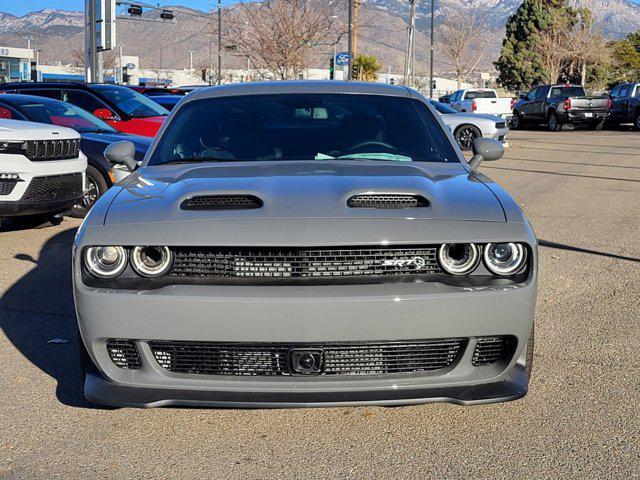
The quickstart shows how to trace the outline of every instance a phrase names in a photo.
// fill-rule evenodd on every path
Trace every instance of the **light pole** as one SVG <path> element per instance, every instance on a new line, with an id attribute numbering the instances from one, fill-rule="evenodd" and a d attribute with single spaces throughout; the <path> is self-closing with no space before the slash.
<path id="1" fill-rule="evenodd" d="M 414 42 L 415 20 L 415 0 L 410 0 L 410 5 L 409 24 L 407 32 L 408 33 L 407 40 L 407 49 L 405 53 L 404 76 L 404 85 L 412 85 L 413 73 L 413 60 Z"/>
<path id="2" fill-rule="evenodd" d="M 348 15 L 348 53 L 349 57 L 348 61 L 347 78 L 348 82 L 352 80 L 353 73 L 354 53 L 354 0 L 349 0 Z"/>
<path id="3" fill-rule="evenodd" d="M 194 51 L 192 50 L 188 50 L 189 54 L 189 62 L 190 68 L 189 66 L 190 77 L 193 77 L 194 71 L 194 64 L 193 57 Z"/>
<path id="4" fill-rule="evenodd" d="M 430 93 L 429 98 L 433 98 L 433 74 L 434 52 L 434 6 L 435 0 L 431 0 L 430 35 L 430 65 L 429 88 Z"/>
<path id="5" fill-rule="evenodd" d="M 118 46 L 119 50 L 119 67 L 118 80 L 118 84 L 123 84 L 124 82 L 123 61 L 123 46 L 125 46 L 121 44 Z"/>
<path id="6" fill-rule="evenodd" d="M 217 83 L 219 86 L 222 82 L 222 67 L 221 63 L 222 59 L 222 20 L 221 15 L 222 11 L 221 0 L 218 0 L 217 5 L 217 12 L 218 32 L 218 36 L 217 57 L 218 61 L 217 70 Z"/>

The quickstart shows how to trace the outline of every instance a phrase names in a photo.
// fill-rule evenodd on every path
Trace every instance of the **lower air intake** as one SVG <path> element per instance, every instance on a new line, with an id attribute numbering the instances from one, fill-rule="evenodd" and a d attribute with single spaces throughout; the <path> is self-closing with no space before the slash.
<path id="1" fill-rule="evenodd" d="M 494 337 L 481 337 L 477 340 L 477 344 L 473 354 L 472 363 L 475 366 L 487 365 L 494 364 L 501 361 L 507 361 L 511 359 L 517 343 L 516 337 L 510 336 L 496 336 Z"/>
<path id="2" fill-rule="evenodd" d="M 115 339 L 111 339 L 107 341 L 107 350 L 112 361 L 117 367 L 125 369 L 136 369 L 140 368 L 141 364 L 139 353 L 134 342 L 129 340 Z"/>
<path id="3" fill-rule="evenodd" d="M 464 351 L 468 339 L 460 338 L 450 338 L 403 342 L 353 343 L 349 342 L 306 344 L 262 343 L 175 342 L 171 341 L 149 341 L 149 347 L 160 366 L 171 372 L 188 374 L 246 376 L 283 376 L 292 375 L 291 360 L 296 351 L 314 351 L 322 355 L 322 368 L 317 374 L 322 375 L 369 375 L 402 374 L 439 370 L 452 366 L 457 362 Z"/>

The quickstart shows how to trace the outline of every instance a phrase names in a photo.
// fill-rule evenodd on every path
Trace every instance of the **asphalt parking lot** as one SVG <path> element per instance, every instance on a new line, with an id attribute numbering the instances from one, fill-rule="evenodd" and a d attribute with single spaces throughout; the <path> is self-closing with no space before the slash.
<path id="1" fill-rule="evenodd" d="M 640 235 L 640 133 L 625 130 L 592 132 L 567 130 L 557 133 L 538 131 L 512 132 L 505 159 L 480 168 L 514 195 L 533 224 L 540 241 L 540 286 L 536 319 L 535 366 L 528 396 L 512 403 L 467 407 L 439 404 L 394 408 L 350 408 L 285 410 L 137 409 L 102 410 L 93 408 L 83 399 L 76 359 L 74 312 L 70 283 L 70 247 L 79 220 L 66 219 L 60 226 L 34 230 L 12 230 L 6 223 L 0 229 L 0 478 L 50 479 L 55 478 L 475 478 L 639 478 L 640 466 Z"/>

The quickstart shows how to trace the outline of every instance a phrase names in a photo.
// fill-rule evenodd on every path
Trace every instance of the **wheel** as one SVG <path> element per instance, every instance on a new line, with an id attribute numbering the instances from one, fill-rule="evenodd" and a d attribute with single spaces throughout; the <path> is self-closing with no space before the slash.
<path id="1" fill-rule="evenodd" d="M 73 206 L 71 212 L 71 216 L 75 218 L 83 218 L 95 203 L 99 197 L 103 195 L 109 188 L 106 180 L 99 170 L 89 164 L 86 170 L 87 189 L 84 197 L 82 203 Z"/>
<path id="2" fill-rule="evenodd" d="M 588 126 L 590 130 L 598 131 L 602 130 L 602 129 L 604 125 L 604 120 L 602 120 L 597 122 L 589 124 Z"/>
<path id="3" fill-rule="evenodd" d="M 557 114 L 553 112 L 549 114 L 548 118 L 548 122 L 547 124 L 549 131 L 556 132 L 560 131 L 562 129 L 562 125 L 559 121 Z"/>
<path id="4" fill-rule="evenodd" d="M 523 127 L 523 121 L 521 115 L 516 111 L 514 111 L 511 120 L 510 124 L 510 128 L 515 130 L 520 129 Z"/>
<path id="5" fill-rule="evenodd" d="M 640 111 L 637 111 L 635 116 L 634 123 L 634 129 L 640 131 Z"/>
<path id="6" fill-rule="evenodd" d="M 468 150 L 472 149 L 474 141 L 482 136 L 480 130 L 476 127 L 472 125 L 462 125 L 455 130 L 454 137 L 456 141 L 462 150 Z"/>
<path id="7" fill-rule="evenodd" d="M 526 359 L 525 372 L 528 380 L 530 380 L 532 371 L 533 364 L 533 360 L 535 337 L 535 330 L 534 325 L 532 325 L 530 335 L 527 341 Z"/>

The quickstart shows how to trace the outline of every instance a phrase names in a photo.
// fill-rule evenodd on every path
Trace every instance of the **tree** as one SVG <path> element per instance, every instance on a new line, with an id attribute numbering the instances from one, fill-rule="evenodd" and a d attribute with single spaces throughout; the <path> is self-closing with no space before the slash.
<path id="1" fill-rule="evenodd" d="M 258 3 L 240 3 L 240 16 L 232 23 L 230 34 L 237 45 L 236 50 L 238 54 L 249 58 L 255 69 L 268 71 L 276 78 L 284 80 L 298 77 L 309 65 L 312 51 L 322 40 L 336 35 L 334 27 L 336 16 L 332 15 L 332 2 L 305 0 L 265 0 Z M 337 37 L 335 43 L 340 41 Z"/>
<path id="2" fill-rule="evenodd" d="M 552 20 L 552 10 L 564 3 L 558 0 L 524 0 L 516 12 L 509 17 L 506 26 L 506 33 L 499 59 L 494 64 L 499 72 L 498 82 L 502 87 L 518 90 L 526 89 L 535 84 L 545 81 L 547 77 L 545 70 L 544 61 L 539 49 L 540 33 L 548 29 Z"/>
<path id="3" fill-rule="evenodd" d="M 374 55 L 367 55 L 361 53 L 354 59 L 353 68 L 353 79 L 362 81 L 373 82 L 377 80 L 377 73 L 381 70 L 382 66 Z"/>
<path id="4" fill-rule="evenodd" d="M 612 85 L 623 82 L 632 81 L 636 81 L 640 76 L 640 31 L 628 35 L 625 39 L 612 42 L 608 45 L 610 49 L 612 60 L 612 66 L 608 76 L 608 84 Z"/>
<path id="5" fill-rule="evenodd" d="M 440 27 L 440 41 L 442 53 L 452 63 L 457 79 L 457 89 L 461 88 L 462 81 L 475 70 L 478 65 L 484 58 L 488 44 L 485 40 L 487 28 L 487 11 L 472 0 L 468 3 L 468 8 L 452 10 L 445 18 Z"/>

